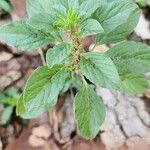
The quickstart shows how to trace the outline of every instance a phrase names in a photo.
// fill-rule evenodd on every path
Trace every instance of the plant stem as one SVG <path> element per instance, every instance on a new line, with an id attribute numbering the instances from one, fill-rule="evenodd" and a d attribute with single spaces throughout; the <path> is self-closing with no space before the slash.
<path id="1" fill-rule="evenodd" d="M 85 79 L 83 75 L 83 74 L 80 73 L 80 75 L 84 84 L 87 86 L 88 84 Z"/>
<path id="2" fill-rule="evenodd" d="M 75 31 L 78 29 L 72 29 L 70 32 L 70 38 L 73 43 L 74 47 L 73 45 L 72 52 L 73 56 L 72 63 L 74 70 L 78 75 L 80 71 L 79 60 L 80 62 L 80 54 L 84 52 L 83 47 L 82 41 L 84 40 L 80 37 L 80 35 Z"/>
<path id="3" fill-rule="evenodd" d="M 45 67 L 46 65 L 46 64 L 43 52 L 41 48 L 38 49 L 42 62 Z"/>

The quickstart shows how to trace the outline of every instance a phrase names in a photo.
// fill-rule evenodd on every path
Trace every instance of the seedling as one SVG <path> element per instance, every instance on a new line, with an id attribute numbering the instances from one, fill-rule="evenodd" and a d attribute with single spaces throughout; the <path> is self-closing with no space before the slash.
<path id="1" fill-rule="evenodd" d="M 27 82 L 22 95 L 18 102 L 17 109 L 17 114 L 25 118 L 32 118 L 37 116 L 46 111 L 51 111 L 57 102 L 59 94 L 67 87 L 71 88 L 78 85 L 78 93 L 76 94 L 73 102 L 76 122 L 78 130 L 82 136 L 88 139 L 93 139 L 98 133 L 105 118 L 106 112 L 105 107 L 100 97 L 96 93 L 93 85 L 119 91 L 128 94 L 133 94 L 145 92 L 148 87 L 148 84 L 144 74 L 150 71 L 150 48 L 144 44 L 126 40 L 129 34 L 132 33 L 138 21 L 141 12 L 137 5 L 131 0 L 49 0 L 27 0 L 27 5 L 28 19 L 13 22 L 0 28 L 0 38 L 19 49 L 29 51 L 35 49 L 39 49 L 43 46 L 50 43 L 57 44 L 52 48 L 47 51 L 46 58 L 46 65 L 35 70 Z M 113 44 L 114 46 L 104 53 L 92 52 L 85 52 L 83 45 L 83 39 L 86 37 L 91 35 L 95 37 L 95 45 L 108 44 Z"/>
<path id="2" fill-rule="evenodd" d="M 3 110 L 0 120 L 0 124 L 2 125 L 6 125 L 11 119 L 13 112 L 14 109 L 17 104 L 17 102 L 20 96 L 20 94 L 18 90 L 16 88 L 12 87 L 13 88 L 10 88 L 4 91 L 5 92 L 0 92 L 0 104 L 3 104 L 4 108 L 4 112 Z"/>

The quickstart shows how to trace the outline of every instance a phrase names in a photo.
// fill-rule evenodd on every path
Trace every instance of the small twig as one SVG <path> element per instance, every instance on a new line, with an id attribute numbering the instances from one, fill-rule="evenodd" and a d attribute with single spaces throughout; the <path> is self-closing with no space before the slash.
<path id="1" fill-rule="evenodd" d="M 71 95 L 71 99 L 74 99 L 74 94 L 72 88 L 69 89 Z"/>
<path id="2" fill-rule="evenodd" d="M 38 49 L 43 65 L 45 66 L 46 64 L 43 52 L 41 48 Z"/>
<path id="3" fill-rule="evenodd" d="M 91 50 L 93 52 L 97 45 L 95 43 L 93 47 Z"/>

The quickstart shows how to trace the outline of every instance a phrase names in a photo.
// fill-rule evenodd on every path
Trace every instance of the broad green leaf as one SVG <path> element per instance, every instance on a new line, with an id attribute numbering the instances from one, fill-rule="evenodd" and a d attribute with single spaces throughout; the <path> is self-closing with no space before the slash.
<path id="1" fill-rule="evenodd" d="M 40 95 L 40 92 L 45 92 L 42 90 L 46 90 L 42 88 L 52 84 L 51 83 L 50 81 L 54 75 L 55 76 L 62 68 L 62 66 L 60 65 L 56 66 L 54 66 L 54 67 L 50 69 L 47 67 L 41 67 L 35 70 L 30 77 L 27 82 L 25 88 L 23 97 L 25 102 L 30 101 L 35 98 L 39 93 Z"/>
<path id="2" fill-rule="evenodd" d="M 127 38 L 127 37 L 134 29 L 138 22 L 140 14 L 140 10 L 136 4 L 129 0 L 114 0 L 113 2 L 106 4 L 108 5 L 103 5 L 99 8 L 98 8 L 96 12 L 94 13 L 93 18 L 99 21 L 103 28 L 105 32 L 96 36 L 96 42 L 100 44 L 107 43 L 115 43 L 123 40 Z"/>
<path id="3" fill-rule="evenodd" d="M 53 13 L 52 11 L 51 15 L 55 15 L 58 20 L 59 17 L 59 19 L 64 17 L 67 16 L 67 9 L 65 8 L 66 7 L 60 4 L 58 5 L 54 5 L 53 8 Z M 59 0 L 59 2 L 60 2 L 60 1 Z"/>
<path id="4" fill-rule="evenodd" d="M 12 10 L 12 8 L 10 4 L 5 0 L 0 0 L 0 8 L 7 12 L 11 12 Z"/>
<path id="5" fill-rule="evenodd" d="M 63 43 L 58 45 L 57 45 L 53 48 L 49 49 L 46 55 L 46 61 L 49 68 L 53 67 L 53 65 L 58 64 L 60 64 L 65 63 L 65 62 L 69 57 L 71 53 L 71 45 L 67 43 Z"/>
<path id="6" fill-rule="evenodd" d="M 12 107 L 16 106 L 17 101 L 20 95 L 19 94 L 18 90 L 16 88 L 12 87 L 10 88 L 9 88 L 6 90 L 2 92 L 0 92 L 0 103 L 5 105 L 14 106 Z"/>
<path id="7" fill-rule="evenodd" d="M 7 96 L 12 97 L 17 97 L 15 96 L 19 95 L 19 92 L 17 88 L 15 87 L 11 87 L 9 88 L 5 91 L 4 92 Z"/>
<path id="8" fill-rule="evenodd" d="M 85 0 L 78 0 L 80 6 Z"/>
<path id="9" fill-rule="evenodd" d="M 53 5 L 58 4 L 59 4 L 59 0 L 27 0 L 27 12 L 29 17 L 31 17 L 40 13 L 48 13 L 50 14 L 52 10 Z"/>
<path id="10" fill-rule="evenodd" d="M 131 32 L 132 34 L 133 30 L 137 24 L 139 19 L 140 18 L 136 16 L 139 16 L 139 12 L 138 11 L 134 11 L 130 17 L 128 19 L 126 23 L 119 26 L 113 31 L 109 33 L 104 35 L 102 34 L 97 35 L 96 39 L 96 43 L 100 44 L 105 43 L 109 44 L 114 43 L 115 43 L 126 40 L 130 34 Z M 136 24 L 135 22 L 136 20 Z"/>
<path id="11" fill-rule="evenodd" d="M 82 136 L 87 139 L 92 139 L 97 135 L 100 130 L 100 126 L 101 126 L 105 118 L 106 112 L 105 108 L 100 97 L 98 97 L 94 90 L 90 87 L 83 86 L 81 90 L 79 91 L 75 97 L 74 104 L 75 116 L 77 124 L 77 127 Z"/>
<path id="12" fill-rule="evenodd" d="M 19 117 L 20 116 L 25 119 L 29 119 L 34 118 L 40 115 L 44 112 L 47 111 L 46 109 L 45 111 L 43 106 L 39 108 L 34 108 L 31 110 L 26 109 L 25 107 L 26 107 L 23 100 L 23 95 L 22 95 L 19 100 L 16 108 L 16 113 Z M 50 112 L 52 108 L 49 108 L 49 110 Z M 56 100 L 57 102 L 57 99 Z"/>
<path id="13" fill-rule="evenodd" d="M 19 98 L 19 95 L 15 97 L 7 97 L 7 95 L 5 99 L 1 99 L 0 102 L 7 105 L 12 106 L 16 106 L 18 98 Z"/>
<path id="14" fill-rule="evenodd" d="M 59 0 L 60 3 L 66 8 L 68 9 L 66 10 L 73 9 L 78 9 L 79 5 L 79 4 L 78 0 Z"/>
<path id="15" fill-rule="evenodd" d="M 42 47 L 42 46 L 47 44 L 53 41 L 54 41 L 54 37 L 49 33 L 44 32 L 41 30 L 37 30 L 28 25 L 25 20 L 21 20 L 23 21 L 15 21 L 6 25 L 1 27 L 0 30 L 0 38 L 4 40 L 9 44 L 16 47 L 17 48 L 24 50 L 31 50 L 33 49 Z"/>
<path id="16" fill-rule="evenodd" d="M 1 121 L 0 121 L 2 125 L 8 124 L 7 123 L 10 119 L 11 116 L 13 112 L 13 107 L 11 106 L 7 106 L 9 107 L 4 108 L 4 110 L 1 116 L 1 120 L 0 118 Z"/>
<path id="17" fill-rule="evenodd" d="M 4 103 L 4 101 L 7 97 L 6 96 L 4 93 L 5 92 L 0 92 L 0 103 Z"/>
<path id="18" fill-rule="evenodd" d="M 79 6 L 79 11 L 82 17 L 83 15 L 84 17 L 84 19 L 90 17 L 95 11 L 98 7 L 107 3 L 106 0 L 79 0 L 80 8 Z"/>
<path id="19" fill-rule="evenodd" d="M 55 14 L 58 17 L 60 17 L 61 14 L 63 16 L 66 12 L 68 8 L 73 6 L 74 7 L 75 7 L 78 1 L 76 0 L 71 1 L 69 0 L 70 1 L 64 0 L 66 1 L 62 0 L 35 0 L 37 1 L 33 0 L 27 0 L 27 10 L 29 18 L 39 14 L 46 13 L 50 15 L 50 16 Z"/>
<path id="20" fill-rule="evenodd" d="M 25 105 L 23 99 L 23 93 L 18 100 L 17 103 L 16 110 L 16 114 L 19 115 L 20 115 L 26 112 L 25 107 Z"/>
<path id="21" fill-rule="evenodd" d="M 80 28 L 80 34 L 83 36 L 95 35 L 99 33 L 102 33 L 104 31 L 102 27 L 98 21 L 93 19 L 89 19 L 85 20 L 85 21 L 81 23 Z"/>
<path id="22" fill-rule="evenodd" d="M 113 62 L 109 57 L 104 54 L 93 52 L 95 53 L 91 52 L 89 53 L 83 54 L 80 61 L 80 65 L 82 73 L 84 74 L 87 79 L 88 79 L 96 85 L 98 85 L 105 88 L 116 89 L 119 85 L 120 81 L 118 73 L 116 68 Z"/>
<path id="23" fill-rule="evenodd" d="M 68 77 L 68 74 L 66 68 L 63 67 L 59 65 L 60 66 L 54 66 L 54 67 L 50 69 L 47 67 L 41 67 L 36 70 L 31 76 L 27 82 L 25 88 L 24 93 L 23 91 L 23 96 L 18 103 L 18 108 L 19 106 L 17 113 L 21 112 L 21 114 L 20 115 L 25 118 L 32 118 L 37 116 L 46 111 L 50 111 L 55 104 L 56 104 L 59 93 L 63 88 L 67 77 Z M 21 105 L 25 104 L 24 105 L 24 106 Z M 22 111 L 23 109 L 23 113 Z"/>
<path id="24" fill-rule="evenodd" d="M 124 42 L 117 45 L 112 48 L 106 53 L 113 61 L 117 68 L 119 72 L 130 72 L 136 74 L 141 74 L 146 73 L 150 71 L 150 47 L 144 44 L 138 43 L 131 41 L 129 42 Z"/>
<path id="25" fill-rule="evenodd" d="M 144 7 L 148 4 L 148 0 L 133 0 L 136 2 L 141 6 Z"/>
<path id="26" fill-rule="evenodd" d="M 121 1 L 117 0 L 117 1 L 115 0 L 115 1 L 108 4 L 104 6 L 103 5 L 99 8 L 98 9 L 95 13 L 94 16 L 102 25 L 106 31 L 104 32 L 110 32 L 123 23 L 126 22 L 126 21 L 132 12 L 136 10 L 138 8 L 136 4 L 133 3 L 129 0 L 123 1 L 125 0 L 119 0 Z"/>
<path id="27" fill-rule="evenodd" d="M 78 0 L 80 6 L 81 4 L 82 6 L 82 3 L 86 4 L 83 2 L 86 2 L 90 4 L 91 4 L 91 7 L 98 7 L 104 4 L 106 4 L 110 1 L 108 0 Z M 94 5 L 98 5 L 96 6 L 92 6 L 92 3 Z M 93 8 L 88 8 L 91 9 Z M 88 4 L 88 6 L 89 6 L 89 5 Z M 87 10 L 88 10 L 88 9 L 87 8 Z M 87 13 L 88 13 L 88 12 L 87 11 Z"/>
<path id="28" fill-rule="evenodd" d="M 53 24 L 54 24 L 56 20 L 56 16 L 53 14 L 49 15 L 51 14 L 45 13 L 40 13 L 32 17 L 27 20 L 27 23 L 33 27 L 34 28 L 41 30 L 42 29 L 53 30 L 54 28 Z"/>
<path id="29" fill-rule="evenodd" d="M 127 74 L 122 74 L 121 77 L 121 82 L 120 91 L 124 93 L 131 94 L 135 94 L 142 93 L 146 92 L 146 91 L 148 88 L 148 84 L 146 79 L 144 75 L 137 75 L 129 73 L 125 73 Z"/>
<path id="30" fill-rule="evenodd" d="M 52 14 L 43 13 L 36 15 L 32 17 L 27 20 L 27 24 L 31 26 L 31 27 L 35 29 L 40 30 L 39 32 L 42 31 L 52 36 L 54 39 L 60 41 L 58 40 L 62 41 L 62 38 L 59 30 L 54 26 L 57 21 L 58 18 L 57 18 L 55 14 Z"/>

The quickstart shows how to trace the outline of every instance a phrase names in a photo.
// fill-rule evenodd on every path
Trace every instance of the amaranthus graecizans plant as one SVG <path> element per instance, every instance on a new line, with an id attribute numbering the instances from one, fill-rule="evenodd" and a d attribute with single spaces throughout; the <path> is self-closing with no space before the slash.
<path id="1" fill-rule="evenodd" d="M 150 48 L 144 44 L 126 40 L 129 34 L 132 33 L 138 21 L 141 12 L 137 5 L 131 0 L 27 0 L 27 7 L 28 19 L 12 22 L 0 28 L 0 38 L 4 40 L 11 45 L 23 50 L 29 51 L 34 49 L 38 49 L 50 43 L 58 44 L 48 50 L 46 56 L 46 65 L 35 70 L 27 82 L 21 97 L 18 102 L 17 107 L 17 114 L 25 118 L 32 118 L 37 116 L 44 112 L 52 110 L 56 103 L 59 95 L 66 88 L 78 87 L 78 93 L 76 94 L 73 102 L 76 122 L 78 130 L 82 136 L 88 139 L 92 139 L 97 135 L 104 120 L 106 113 L 104 105 L 100 97 L 95 93 L 93 85 L 119 91 L 123 93 L 132 94 L 143 92 L 149 87 L 144 73 L 150 72 Z M 83 39 L 88 36 L 95 36 L 95 45 L 108 44 L 113 44 L 114 46 L 104 53 L 92 52 L 85 52 L 83 45 Z"/>

